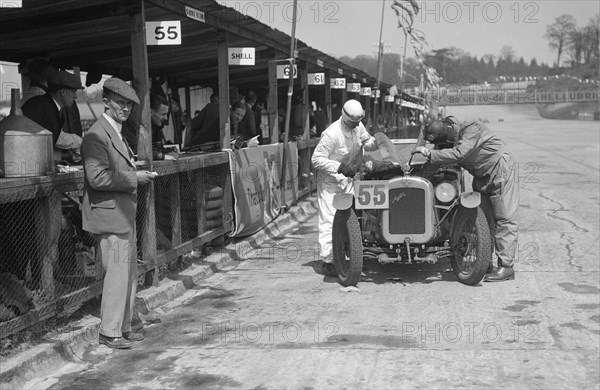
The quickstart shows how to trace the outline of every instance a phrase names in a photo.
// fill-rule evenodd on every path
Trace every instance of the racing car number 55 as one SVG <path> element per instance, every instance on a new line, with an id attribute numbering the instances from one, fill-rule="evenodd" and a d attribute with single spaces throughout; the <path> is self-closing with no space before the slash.
<path id="1" fill-rule="evenodd" d="M 358 209 L 385 209 L 389 208 L 388 190 L 387 186 L 388 180 L 375 180 L 373 181 L 354 181 L 355 208 Z"/>

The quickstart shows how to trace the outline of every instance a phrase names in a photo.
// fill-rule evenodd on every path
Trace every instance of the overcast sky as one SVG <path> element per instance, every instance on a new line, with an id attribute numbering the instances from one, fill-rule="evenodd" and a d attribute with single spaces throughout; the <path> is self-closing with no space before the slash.
<path id="1" fill-rule="evenodd" d="M 546 0 L 536 1 L 508 0 L 486 1 L 430 1 L 416 0 L 421 9 L 415 20 L 413 28 L 423 31 L 431 49 L 437 49 L 452 46 L 458 47 L 479 58 L 485 54 L 498 55 L 503 45 L 511 45 L 518 59 L 521 55 L 528 62 L 535 57 L 537 61 L 552 65 L 557 53 L 552 52 L 545 37 L 546 26 L 553 23 L 555 18 L 563 14 L 572 14 L 580 27 L 586 25 L 593 16 L 600 12 L 600 0 Z M 298 0 L 299 15 L 296 36 L 311 47 L 335 56 L 373 55 L 377 49 L 380 32 L 382 9 L 384 9 L 383 40 L 389 53 L 401 53 L 404 40 L 402 30 L 397 27 L 397 17 L 391 6 L 394 0 Z M 292 1 L 259 0 L 255 1 L 227 1 L 219 2 L 291 35 Z M 410 46 L 407 55 L 412 55 Z"/>

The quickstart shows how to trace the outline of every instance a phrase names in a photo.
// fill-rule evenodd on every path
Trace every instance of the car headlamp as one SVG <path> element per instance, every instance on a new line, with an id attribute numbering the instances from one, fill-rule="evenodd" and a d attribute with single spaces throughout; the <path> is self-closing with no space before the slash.
<path id="1" fill-rule="evenodd" d="M 454 185 L 448 182 L 442 182 L 435 187 L 435 196 L 438 201 L 442 203 L 449 203 L 455 199 L 457 195 L 457 191 Z"/>

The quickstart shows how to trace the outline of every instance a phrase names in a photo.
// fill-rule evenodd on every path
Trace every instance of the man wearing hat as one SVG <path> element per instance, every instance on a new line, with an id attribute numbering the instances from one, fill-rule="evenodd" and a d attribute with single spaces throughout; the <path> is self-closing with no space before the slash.
<path id="1" fill-rule="evenodd" d="M 83 89 L 80 79 L 77 76 L 65 71 L 50 72 L 47 83 L 48 85 L 48 92 L 40 96 L 35 96 L 25 102 L 21 108 L 25 116 L 52 132 L 54 146 L 57 153 L 57 159 L 61 159 L 60 152 L 75 151 L 71 155 L 74 161 L 78 163 L 79 157 L 79 149 L 81 145 L 81 137 L 77 135 L 65 131 L 68 126 L 65 122 L 65 116 L 60 114 L 62 109 L 67 110 L 74 104 L 77 90 Z"/>
<path id="2" fill-rule="evenodd" d="M 434 164 L 457 163 L 474 176 L 473 189 L 489 197 L 493 219 L 490 223 L 490 229 L 495 239 L 495 251 L 498 258 L 498 267 L 494 268 L 492 263 L 483 281 L 495 282 L 514 279 L 513 265 L 518 254 L 518 234 L 517 215 L 519 204 L 519 188 L 518 179 L 513 170 L 516 162 L 508 151 L 505 143 L 496 136 L 481 121 L 470 119 L 460 124 L 454 117 L 448 117 L 442 120 L 434 120 L 426 126 L 413 153 L 420 153 Z M 437 146 L 433 151 L 424 146 L 425 140 Z"/>
<path id="3" fill-rule="evenodd" d="M 105 111 L 86 133 L 81 147 L 84 167 L 83 229 L 97 235 L 99 252 L 105 272 L 101 309 L 101 322 L 99 334 L 99 342 L 111 348 L 131 348 L 131 342 L 144 340 L 142 335 L 131 331 L 131 326 L 137 283 L 137 256 L 135 226 L 138 184 L 149 184 L 153 179 L 155 174 L 145 171 L 137 171 L 133 159 L 133 154 L 121 132 L 123 124 L 128 118 L 134 104 L 141 103 L 132 87 L 119 78 L 109 78 L 103 85 L 103 101 Z"/>
<path id="4" fill-rule="evenodd" d="M 353 179 L 362 162 L 363 150 L 372 151 L 378 148 L 375 138 L 368 133 L 361 121 L 364 117 L 364 111 L 361 104 L 356 100 L 351 99 L 344 104 L 340 118 L 334 122 L 322 133 L 320 141 L 316 147 L 312 157 L 312 165 L 317 171 L 317 186 L 319 209 L 318 215 L 319 233 L 319 251 L 324 263 L 322 267 L 322 273 L 327 276 L 338 276 L 332 263 L 332 233 L 333 221 L 336 210 L 333 205 L 333 199 L 336 194 L 352 194 L 354 190 Z"/>

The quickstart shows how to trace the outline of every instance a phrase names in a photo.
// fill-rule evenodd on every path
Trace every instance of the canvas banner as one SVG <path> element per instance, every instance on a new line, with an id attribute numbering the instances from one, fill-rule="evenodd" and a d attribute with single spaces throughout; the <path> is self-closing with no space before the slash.
<path id="1" fill-rule="evenodd" d="M 277 217 L 283 205 L 290 207 L 298 198 L 298 153 L 296 143 L 289 143 L 287 148 L 285 182 L 285 191 L 282 195 L 281 184 L 283 149 L 283 144 L 268 145 L 229 151 L 232 186 L 234 200 L 235 226 L 231 236 L 244 236 L 252 234 L 260 230 Z"/>

